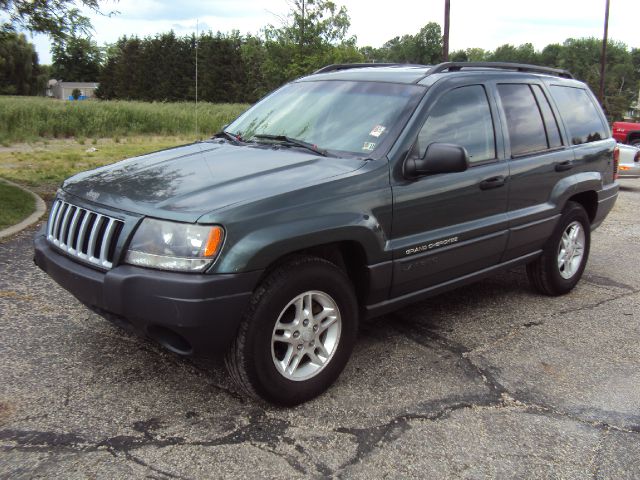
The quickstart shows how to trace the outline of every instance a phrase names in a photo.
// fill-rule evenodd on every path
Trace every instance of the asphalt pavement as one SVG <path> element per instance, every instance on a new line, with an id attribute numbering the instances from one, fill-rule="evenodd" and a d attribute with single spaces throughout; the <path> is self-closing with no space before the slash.
<path id="1" fill-rule="evenodd" d="M 235 391 L 221 364 L 190 360 L 167 352 L 150 341 L 127 334 L 86 309 L 32 264 L 32 229 L 0 242 L 0 478 L 93 478 L 154 478 L 158 479 L 335 477 L 372 479 L 383 478 L 640 478 L 640 182 L 625 179 L 618 202 L 607 220 L 592 236 L 591 256 L 582 281 L 570 295 L 554 298 L 539 296 L 529 287 L 522 267 L 363 324 L 353 357 L 337 383 L 320 398 L 290 410 L 271 407 L 243 398 Z"/>

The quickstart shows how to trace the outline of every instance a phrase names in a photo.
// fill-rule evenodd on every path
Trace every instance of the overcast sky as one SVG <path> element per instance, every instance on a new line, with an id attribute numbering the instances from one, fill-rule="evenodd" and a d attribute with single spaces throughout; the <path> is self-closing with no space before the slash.
<path id="1" fill-rule="evenodd" d="M 559 43 L 570 37 L 601 37 L 603 32 L 605 0 L 451 0 L 451 21 L 450 50 L 478 47 L 491 50 L 505 43 L 516 45 L 529 42 L 539 50 L 550 43 Z M 144 36 L 174 30 L 179 36 L 195 31 L 197 19 L 201 30 L 228 32 L 232 30 L 255 34 L 266 24 L 280 25 L 290 6 L 286 0 L 122 0 L 104 3 L 104 11 L 116 10 L 120 13 L 109 18 L 98 15 L 89 15 L 95 30 L 94 38 L 100 45 L 111 42 L 124 35 Z M 414 34 L 429 21 L 443 23 L 444 0 L 333 0 L 338 4 L 346 5 L 351 19 L 350 34 L 357 36 L 359 46 L 369 45 L 378 47 L 391 38 L 405 34 Z M 609 37 L 636 48 L 640 48 L 639 0 L 611 0 Z M 38 35 L 33 38 L 42 64 L 51 63 L 49 37 Z"/>

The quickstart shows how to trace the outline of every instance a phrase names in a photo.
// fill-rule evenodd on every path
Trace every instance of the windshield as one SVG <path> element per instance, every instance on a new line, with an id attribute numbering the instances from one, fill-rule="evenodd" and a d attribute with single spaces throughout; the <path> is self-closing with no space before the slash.
<path id="1" fill-rule="evenodd" d="M 245 140 L 260 140 L 259 135 L 277 135 L 303 141 L 325 150 L 363 155 L 369 155 L 376 150 L 385 148 L 393 140 L 424 92 L 424 88 L 414 85 L 373 82 L 331 81 L 304 81 L 286 85 L 258 103 L 225 129 Z"/>

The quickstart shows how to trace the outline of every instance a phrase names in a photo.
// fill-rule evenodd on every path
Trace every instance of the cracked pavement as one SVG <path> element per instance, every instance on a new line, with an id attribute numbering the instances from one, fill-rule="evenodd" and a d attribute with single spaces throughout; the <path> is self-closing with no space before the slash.
<path id="1" fill-rule="evenodd" d="M 0 478 L 296 478 L 300 477 L 379 478 L 639 478 L 640 470 L 640 273 L 635 252 L 640 240 L 640 180 L 624 180 L 616 208 L 593 236 L 589 262 L 582 281 L 570 295 L 554 298 L 539 296 L 529 287 L 522 267 L 363 324 L 354 355 L 336 385 L 318 399 L 293 409 L 272 408 L 238 396 L 220 363 L 180 358 L 147 340 L 127 334 L 89 311 L 32 264 L 31 229 L 0 244 Z"/>

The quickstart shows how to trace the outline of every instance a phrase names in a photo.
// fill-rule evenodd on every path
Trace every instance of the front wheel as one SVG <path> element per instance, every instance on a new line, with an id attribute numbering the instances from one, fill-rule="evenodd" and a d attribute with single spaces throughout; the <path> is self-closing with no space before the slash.
<path id="1" fill-rule="evenodd" d="M 350 356 L 357 335 L 358 311 L 356 299 L 350 281 L 338 267 L 323 259 L 307 256 L 299 256 L 273 271 L 256 290 L 242 322 L 236 339 L 226 358 L 226 365 L 233 379 L 240 388 L 252 396 L 280 405 L 294 405 L 307 401 L 325 391 L 338 377 Z"/>
<path id="2" fill-rule="evenodd" d="M 582 205 L 575 202 L 569 202 L 565 208 L 556 228 L 546 245 L 541 256 L 534 261 L 527 265 L 527 272 L 530 282 L 537 291 L 544 294 L 553 296 L 565 294 L 572 290 L 580 279 L 586 266 L 590 247 L 590 222 L 587 214 Z"/>

